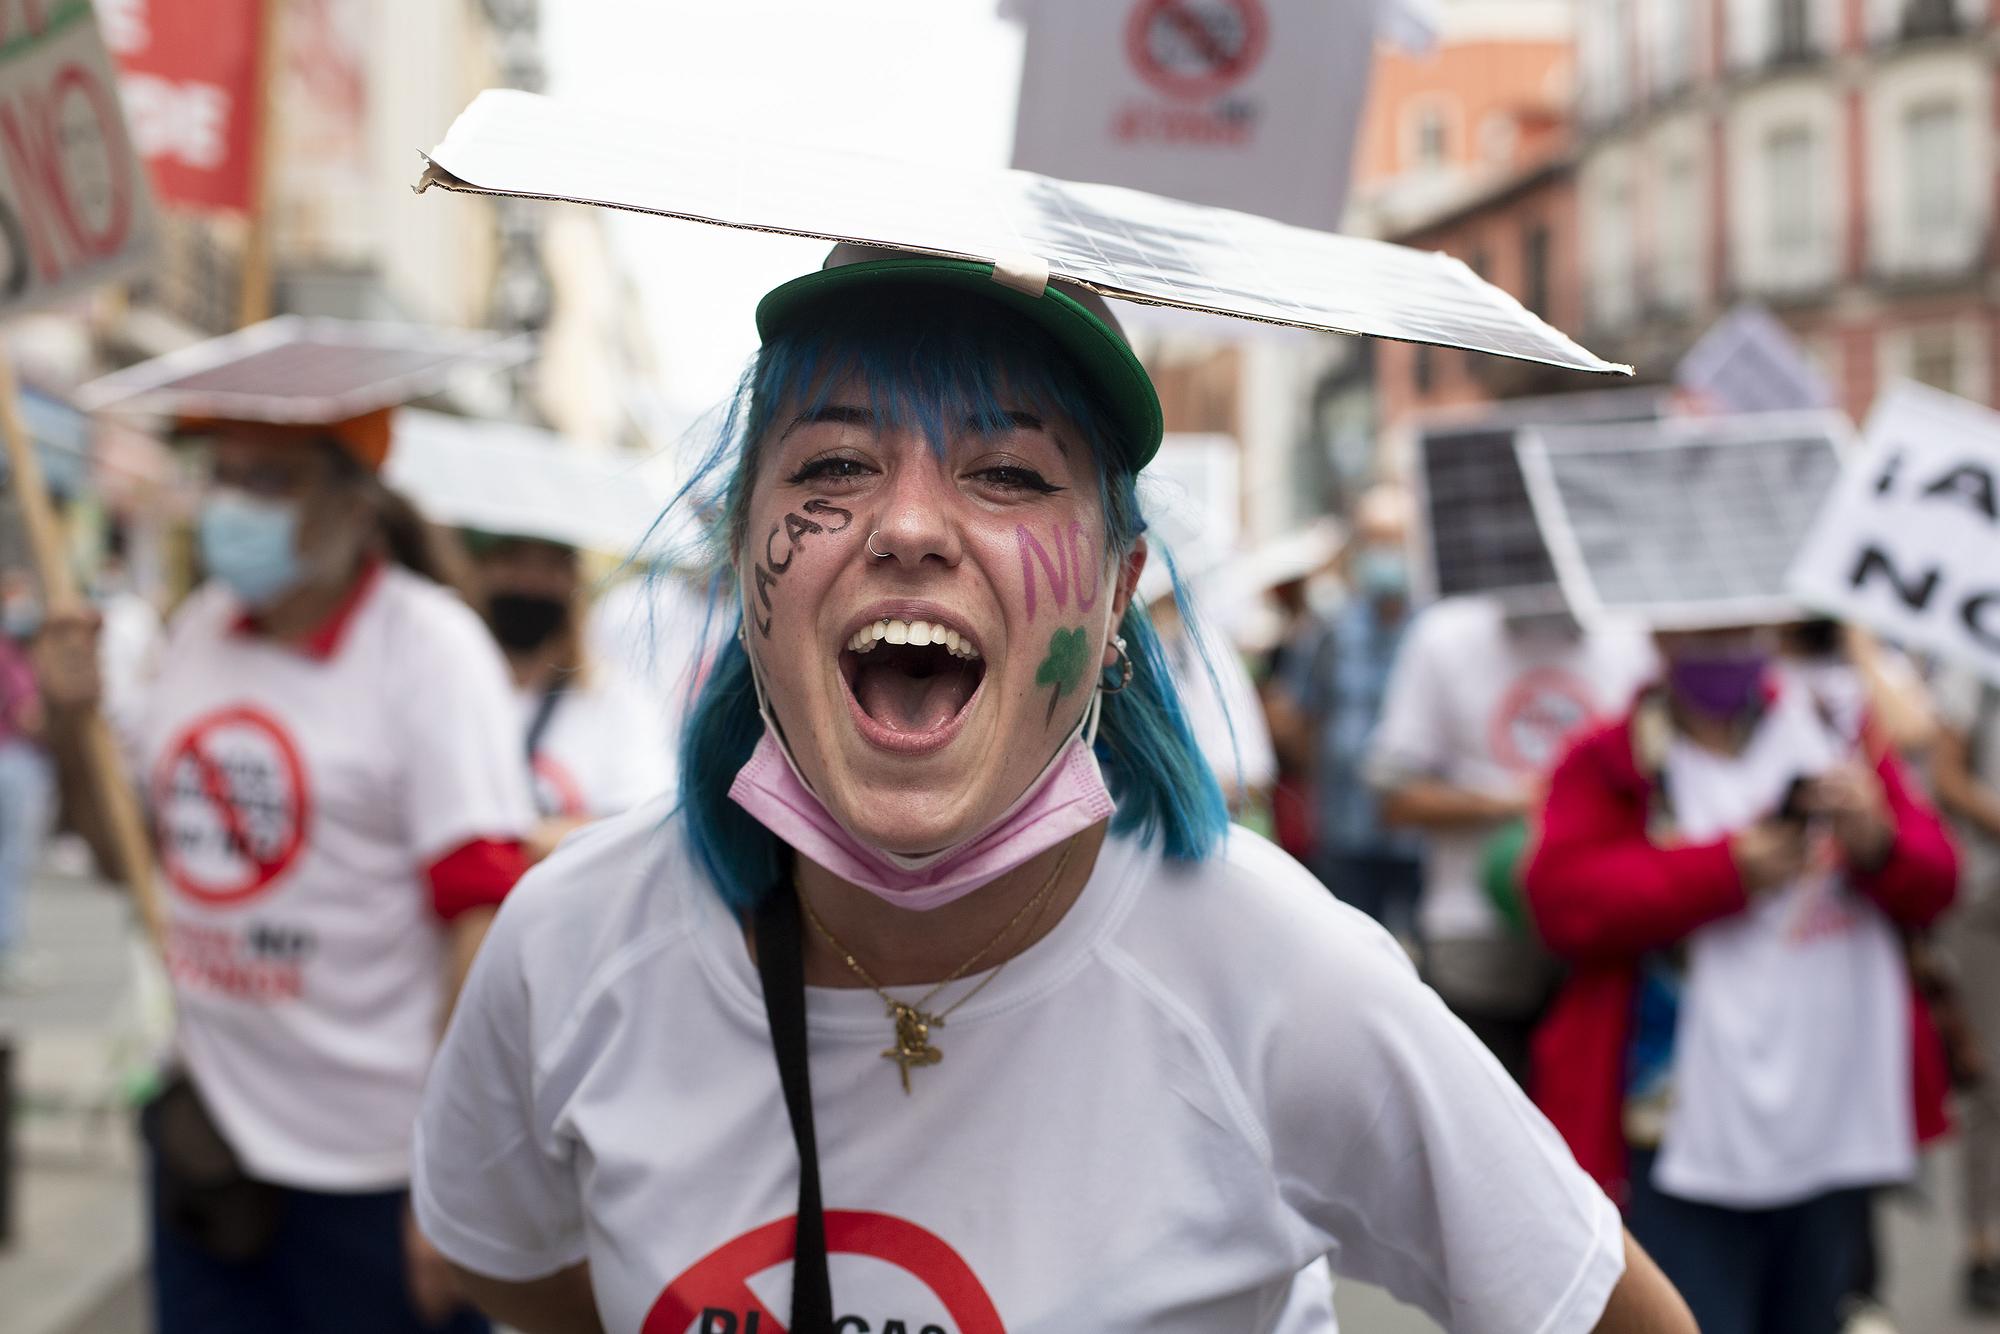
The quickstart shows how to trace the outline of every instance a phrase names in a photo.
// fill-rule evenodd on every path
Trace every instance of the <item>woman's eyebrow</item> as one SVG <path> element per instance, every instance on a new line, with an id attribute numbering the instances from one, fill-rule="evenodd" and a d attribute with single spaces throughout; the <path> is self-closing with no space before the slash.
<path id="1" fill-rule="evenodd" d="M 1068 446 L 1057 432 L 1050 430 L 1044 418 L 1030 411 L 1005 409 L 991 413 L 973 414 L 967 418 L 967 429 L 976 432 L 991 432 L 1001 430 L 1035 431 L 1046 435 L 1066 458 L 1069 452 Z"/>
<path id="2" fill-rule="evenodd" d="M 801 412 L 789 423 L 779 438 L 781 441 L 793 431 L 803 426 L 826 424 L 852 425 L 866 427 L 874 425 L 875 415 L 868 408 L 857 405 L 837 403 L 821 404 Z"/>

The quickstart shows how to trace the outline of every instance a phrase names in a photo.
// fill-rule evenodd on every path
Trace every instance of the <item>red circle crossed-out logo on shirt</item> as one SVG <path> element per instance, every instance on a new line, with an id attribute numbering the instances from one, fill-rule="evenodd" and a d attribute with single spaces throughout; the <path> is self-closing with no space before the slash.
<path id="1" fill-rule="evenodd" d="M 844 1334 L 894 1330 L 910 1334 L 1004 1334 L 1004 1326 L 989 1296 L 966 1262 L 940 1238 L 917 1225 L 891 1215 L 858 1211 L 827 1211 L 825 1225 L 829 1261 L 850 1256 L 894 1271 L 881 1286 L 886 1294 L 900 1285 L 924 1300 L 923 1308 L 897 1312 L 843 1312 L 838 1327 Z M 793 1260 L 796 1219 L 786 1216 L 723 1244 L 687 1269 L 666 1288 L 648 1313 L 640 1334 L 785 1334 L 784 1318 L 774 1313 L 751 1288 L 750 1279 Z M 942 1325 L 932 1309 L 951 1323 Z"/>
<path id="2" fill-rule="evenodd" d="M 1515 773 L 1540 774 L 1554 764 L 1562 744 L 1597 712 L 1588 686 L 1569 673 L 1553 667 L 1533 669 L 1519 677 L 1505 693 L 1493 715 L 1489 742 L 1495 761 Z"/>
<path id="3" fill-rule="evenodd" d="M 1192 99 L 1217 96 L 1251 74 L 1263 58 L 1268 38 L 1268 20 L 1260 0 L 1138 0 L 1128 17 L 1125 34 L 1127 55 L 1136 73 L 1150 85 L 1171 96 Z"/>
<path id="4" fill-rule="evenodd" d="M 295 745 L 277 721 L 259 709 L 234 706 L 205 715 L 188 726 L 155 767 L 151 785 L 158 844 L 167 875 L 184 894 L 208 904 L 234 904 L 256 896 L 292 866 L 303 848 L 309 801 L 303 767 Z"/>

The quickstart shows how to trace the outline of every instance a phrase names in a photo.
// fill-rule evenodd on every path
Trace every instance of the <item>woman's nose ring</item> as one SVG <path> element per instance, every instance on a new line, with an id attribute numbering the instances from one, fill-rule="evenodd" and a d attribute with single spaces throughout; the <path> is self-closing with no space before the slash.
<path id="1" fill-rule="evenodd" d="M 880 530 L 872 530 L 868 535 L 864 545 L 870 555 L 879 559 L 885 559 L 889 557 L 890 553 L 876 549 L 875 542 L 876 537 L 879 536 Z"/>

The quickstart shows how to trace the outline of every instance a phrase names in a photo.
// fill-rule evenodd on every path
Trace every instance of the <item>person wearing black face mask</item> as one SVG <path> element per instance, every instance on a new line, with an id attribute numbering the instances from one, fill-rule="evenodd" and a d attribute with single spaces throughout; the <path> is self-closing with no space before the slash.
<path id="1" fill-rule="evenodd" d="M 664 788 L 668 776 L 656 747 L 630 745 L 629 722 L 647 707 L 630 682 L 604 665 L 586 661 L 581 634 L 585 604 L 582 559 L 576 548 L 542 538 L 467 532 L 466 544 L 473 554 L 477 585 L 488 626 L 507 659 L 516 685 L 522 724 L 521 750 L 528 765 L 541 821 L 527 847 L 537 860 L 578 825 L 625 809 Z"/>

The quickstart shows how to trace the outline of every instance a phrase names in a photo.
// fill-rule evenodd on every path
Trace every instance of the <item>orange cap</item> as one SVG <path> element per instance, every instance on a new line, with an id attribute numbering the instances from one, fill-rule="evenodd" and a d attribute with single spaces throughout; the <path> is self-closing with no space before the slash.
<path id="1" fill-rule="evenodd" d="M 204 417 L 182 417 L 177 424 L 182 431 L 194 432 L 211 431 L 224 426 L 252 427 L 260 435 L 300 440 L 330 439 L 371 472 L 379 472 L 388 455 L 392 438 L 393 408 L 382 408 L 342 421 L 322 424 L 276 423 L 243 419 Z"/>

